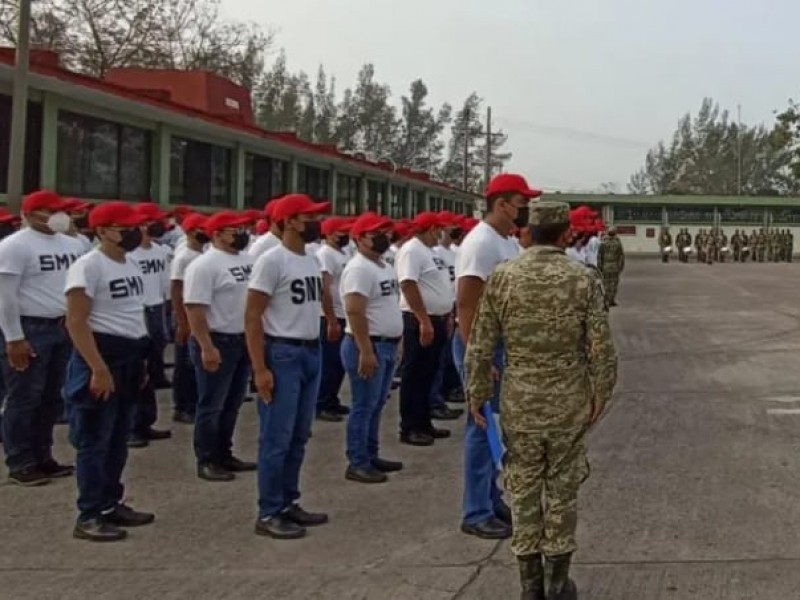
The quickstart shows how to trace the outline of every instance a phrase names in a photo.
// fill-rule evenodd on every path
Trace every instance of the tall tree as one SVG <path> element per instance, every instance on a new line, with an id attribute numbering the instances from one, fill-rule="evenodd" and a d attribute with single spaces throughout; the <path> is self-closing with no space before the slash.
<path id="1" fill-rule="evenodd" d="M 65 66 L 101 78 L 112 68 L 133 66 L 180 69 L 205 69 L 215 72 L 251 89 L 263 70 L 263 59 L 272 42 L 272 34 L 253 24 L 224 20 L 219 13 L 219 0 L 58 0 L 37 0 L 32 7 L 32 46 L 60 52 Z M 20 0 L 0 0 L 0 42 L 16 45 L 16 25 Z"/>
<path id="2" fill-rule="evenodd" d="M 484 128 L 481 118 L 481 99 L 476 93 L 472 93 L 465 101 L 462 107 L 456 114 L 453 122 L 448 148 L 448 156 L 440 171 L 440 179 L 454 186 L 461 187 L 466 183 L 466 189 L 479 193 L 483 176 L 483 167 L 480 163 L 476 150 L 484 133 Z M 466 159 L 466 173 L 465 170 L 465 157 Z"/>
<path id="3" fill-rule="evenodd" d="M 777 115 L 777 122 L 772 133 L 772 142 L 774 147 L 788 151 L 791 157 L 790 162 L 790 171 L 795 181 L 800 181 L 800 104 L 790 99 L 788 108 Z"/>
<path id="4" fill-rule="evenodd" d="M 644 167 L 631 178 L 628 188 L 632 193 L 733 195 L 776 195 L 792 193 L 798 188 L 792 180 L 790 169 L 792 158 L 790 151 L 776 142 L 779 134 L 762 126 L 748 127 L 731 120 L 728 113 L 710 99 L 705 98 L 694 120 L 689 113 L 681 119 L 670 143 L 661 142 L 647 153 Z"/>
<path id="5" fill-rule="evenodd" d="M 393 160 L 401 167 L 413 168 L 430 173 L 438 166 L 442 159 L 442 152 L 445 146 L 440 137 L 451 118 L 452 108 L 447 104 L 443 105 L 438 112 L 425 104 L 429 91 L 422 80 L 416 80 L 410 86 L 409 95 L 401 97 L 402 111 L 396 143 L 392 153 Z"/>
<path id="6" fill-rule="evenodd" d="M 337 112 L 335 86 L 335 79 L 332 77 L 328 82 L 324 68 L 320 65 L 318 72 L 314 95 L 314 105 L 316 110 L 314 128 L 314 138 L 317 142 L 325 144 L 331 144 L 336 142 L 336 128 Z"/>

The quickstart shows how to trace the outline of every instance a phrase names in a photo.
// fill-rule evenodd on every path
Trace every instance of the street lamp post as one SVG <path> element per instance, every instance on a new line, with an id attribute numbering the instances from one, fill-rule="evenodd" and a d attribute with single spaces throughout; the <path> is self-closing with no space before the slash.
<path id="1" fill-rule="evenodd" d="M 31 9 L 31 0 L 20 0 L 19 25 L 15 58 L 15 67 L 13 85 L 12 110 L 7 186 L 8 207 L 10 211 L 16 214 L 20 212 L 24 179 L 25 145 L 27 114 L 29 61 L 29 48 Z"/>

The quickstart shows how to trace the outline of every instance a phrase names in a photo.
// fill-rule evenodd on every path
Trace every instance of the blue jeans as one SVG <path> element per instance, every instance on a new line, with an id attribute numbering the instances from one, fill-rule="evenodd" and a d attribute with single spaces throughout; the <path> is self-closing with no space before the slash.
<path id="1" fill-rule="evenodd" d="M 451 338 L 444 344 L 438 368 L 435 376 L 430 396 L 431 408 L 447 408 L 446 400 L 451 394 L 461 386 L 460 377 L 455 368 L 453 358 Z"/>
<path id="2" fill-rule="evenodd" d="M 221 354 L 222 361 L 217 371 L 212 373 L 203 369 L 200 346 L 193 337 L 190 342 L 189 350 L 195 369 L 198 394 L 198 400 L 196 410 L 194 436 L 194 447 L 198 464 L 214 463 L 218 464 L 232 456 L 232 440 L 239 411 L 247 391 L 250 374 L 250 366 L 246 348 L 244 334 L 224 334 L 211 332 L 211 339 Z"/>
<path id="3" fill-rule="evenodd" d="M 497 484 L 499 474 L 492 457 L 486 432 L 476 425 L 472 416 L 468 414 L 465 435 L 464 488 L 462 511 L 464 524 L 475 525 L 495 516 L 495 510 L 502 501 L 502 492 Z M 454 362 L 462 380 L 466 382 L 464 367 L 464 357 L 465 347 L 458 331 L 453 337 L 452 349 Z M 504 353 L 501 347 L 497 350 L 494 362 L 497 369 L 502 372 L 504 361 Z M 498 413 L 500 385 L 499 381 L 495 386 L 495 393 L 492 403 L 493 410 Z"/>
<path id="4" fill-rule="evenodd" d="M 165 320 L 164 304 L 145 308 L 145 321 L 149 337 L 149 342 L 146 355 L 147 365 L 148 383 L 140 392 L 138 401 L 135 406 L 132 430 L 134 434 L 144 435 L 156 423 L 158 411 L 155 384 L 163 375 L 164 371 L 163 353 L 166 344 L 165 337 Z"/>
<path id="5" fill-rule="evenodd" d="M 369 468 L 379 453 L 379 438 L 381 415 L 390 390 L 394 371 L 398 344 L 394 342 L 374 342 L 373 347 L 378 363 L 376 372 L 367 380 L 358 374 L 359 351 L 354 338 L 348 334 L 342 342 L 341 359 L 350 381 L 352 398 L 347 427 L 347 457 L 352 468 Z"/>
<path id="6" fill-rule="evenodd" d="M 195 375 L 195 370 L 190 357 L 189 341 L 183 345 L 176 343 L 174 351 L 175 352 L 173 378 L 173 402 L 175 411 L 194 415 L 195 413 L 198 399 L 197 382 Z"/>
<path id="7" fill-rule="evenodd" d="M 317 401 L 317 414 L 327 409 L 331 409 L 340 405 L 339 392 L 345 375 L 345 371 L 342 365 L 341 352 L 342 338 L 335 342 L 327 341 L 327 327 L 325 319 L 321 319 L 322 356 L 322 370 L 320 386 Z M 345 319 L 337 319 L 343 333 L 346 323 Z"/>
<path id="8" fill-rule="evenodd" d="M 22 317 L 21 322 L 24 335 L 36 354 L 27 370 L 20 372 L 10 367 L 3 340 L 0 359 L 6 388 L 6 395 L 2 427 L 7 466 L 12 473 L 34 467 L 52 458 L 53 428 L 61 408 L 59 401 L 63 384 L 66 365 L 69 358 L 70 342 L 62 322 L 57 320 Z"/>
<path id="9" fill-rule="evenodd" d="M 265 350 L 266 360 L 275 380 L 271 403 L 258 402 L 260 429 L 258 455 L 259 518 L 274 516 L 286 509 L 300 498 L 299 476 L 314 417 L 321 372 L 321 351 L 319 347 L 307 347 L 267 341 Z"/>
<path id="10" fill-rule="evenodd" d="M 138 390 L 143 376 L 143 359 L 148 339 L 134 340 L 103 334 L 94 334 L 98 348 L 113 377 L 115 390 L 106 401 L 96 400 L 89 391 L 91 371 L 81 355 L 73 350 L 67 369 L 64 391 L 69 417 L 69 439 L 77 451 L 76 462 L 79 520 L 83 521 L 97 517 L 116 506 L 123 499 L 124 489 L 121 479 L 128 455 L 127 441 Z"/>

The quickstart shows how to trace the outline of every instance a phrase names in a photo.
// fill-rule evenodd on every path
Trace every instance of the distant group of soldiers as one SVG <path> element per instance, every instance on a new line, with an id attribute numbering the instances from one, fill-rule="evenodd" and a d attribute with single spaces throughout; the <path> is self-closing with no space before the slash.
<path id="1" fill-rule="evenodd" d="M 794 243 L 794 237 L 790 230 L 755 230 L 749 235 L 743 230 L 736 230 L 729 240 L 724 231 L 718 228 L 707 230 L 701 229 L 693 239 L 688 229 L 682 229 L 675 237 L 675 244 L 668 229 L 663 229 L 659 237 L 659 247 L 663 263 L 668 263 L 674 248 L 677 248 L 678 260 L 687 264 L 692 251 L 696 254 L 698 263 L 712 264 L 717 261 L 723 263 L 730 257 L 735 262 L 769 262 L 773 263 L 784 262 L 792 262 Z"/>

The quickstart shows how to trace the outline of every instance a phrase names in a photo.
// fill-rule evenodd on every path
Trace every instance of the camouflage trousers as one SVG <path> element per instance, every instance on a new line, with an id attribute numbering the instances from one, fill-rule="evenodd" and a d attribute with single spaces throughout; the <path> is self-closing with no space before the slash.
<path id="1" fill-rule="evenodd" d="M 604 272 L 602 275 L 603 286 L 606 302 L 609 304 L 615 302 L 620 276 L 620 272 Z"/>
<path id="2" fill-rule="evenodd" d="M 585 429 L 577 430 L 528 433 L 504 430 L 504 438 L 507 452 L 504 458 L 504 477 L 513 517 L 513 536 L 511 542 L 511 551 L 517 556 L 528 556 L 538 552 L 553 557 L 576 550 L 577 500 L 579 486 L 588 476 L 589 471 L 585 445 Z"/>

